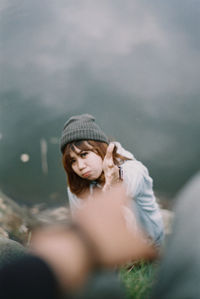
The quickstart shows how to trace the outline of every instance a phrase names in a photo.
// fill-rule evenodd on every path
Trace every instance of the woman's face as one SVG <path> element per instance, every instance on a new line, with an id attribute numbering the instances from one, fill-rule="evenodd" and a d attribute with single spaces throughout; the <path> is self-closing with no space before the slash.
<path id="1" fill-rule="evenodd" d="M 74 146 L 75 150 L 75 152 L 71 150 L 70 155 L 71 161 L 71 165 L 74 172 L 80 177 L 89 180 L 95 180 L 99 178 L 102 173 L 103 169 L 103 163 L 102 159 L 99 155 L 92 151 L 88 150 L 81 150 L 78 148 Z"/>

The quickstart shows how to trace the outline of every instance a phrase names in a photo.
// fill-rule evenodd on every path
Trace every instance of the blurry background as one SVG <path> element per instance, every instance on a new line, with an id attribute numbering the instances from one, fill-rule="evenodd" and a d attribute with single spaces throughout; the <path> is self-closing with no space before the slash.
<path id="1" fill-rule="evenodd" d="M 172 199 L 185 182 L 199 169 L 200 151 L 199 131 L 200 119 L 200 37 L 199 33 L 200 23 L 200 2 L 196 0 L 183 1 L 129 0 L 124 1 L 114 0 L 58 0 L 1 0 L 0 7 L 0 144 L 0 190 L 21 204 L 31 205 L 44 202 L 51 206 L 66 202 L 66 181 L 59 149 L 59 139 L 64 123 L 72 114 L 92 113 L 107 135 L 119 141 L 148 167 L 150 174 L 154 180 L 154 188 L 159 198 Z"/>

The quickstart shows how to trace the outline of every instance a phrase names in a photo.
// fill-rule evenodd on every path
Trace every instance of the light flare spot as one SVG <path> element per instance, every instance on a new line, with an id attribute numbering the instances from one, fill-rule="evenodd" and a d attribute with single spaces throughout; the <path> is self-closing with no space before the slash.
<path id="1" fill-rule="evenodd" d="M 25 163 L 29 161 L 30 160 L 30 156 L 28 154 L 24 153 L 22 154 L 21 154 L 20 158 L 23 163 Z"/>

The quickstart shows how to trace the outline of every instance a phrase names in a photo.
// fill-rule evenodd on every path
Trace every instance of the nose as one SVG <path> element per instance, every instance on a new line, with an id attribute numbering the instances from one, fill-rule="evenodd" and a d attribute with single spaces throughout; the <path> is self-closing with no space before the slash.
<path id="1" fill-rule="evenodd" d="M 80 171 L 81 170 L 85 168 L 85 163 L 83 159 L 79 158 L 77 161 L 77 165 Z"/>

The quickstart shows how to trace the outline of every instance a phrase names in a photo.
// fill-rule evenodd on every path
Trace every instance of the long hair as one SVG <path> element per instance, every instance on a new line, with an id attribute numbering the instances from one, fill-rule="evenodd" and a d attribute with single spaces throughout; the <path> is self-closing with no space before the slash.
<path id="1" fill-rule="evenodd" d="M 71 151 L 75 152 L 75 147 L 81 150 L 82 151 L 92 151 L 101 157 L 103 161 L 106 154 L 108 144 L 107 144 L 103 142 L 91 140 L 81 140 L 79 141 L 74 141 L 70 143 L 67 144 L 64 150 L 62 160 L 63 165 L 67 175 L 67 183 L 72 193 L 73 193 L 78 196 L 79 195 L 84 192 L 88 190 L 91 182 L 88 180 L 80 177 L 73 171 L 70 153 Z M 115 165 L 120 165 L 123 161 L 127 160 L 131 160 L 121 155 L 116 152 L 117 148 L 115 145 L 113 152 L 113 160 Z M 97 180 L 98 183 L 103 184 L 105 183 L 105 179 L 103 171 L 101 175 Z"/>

